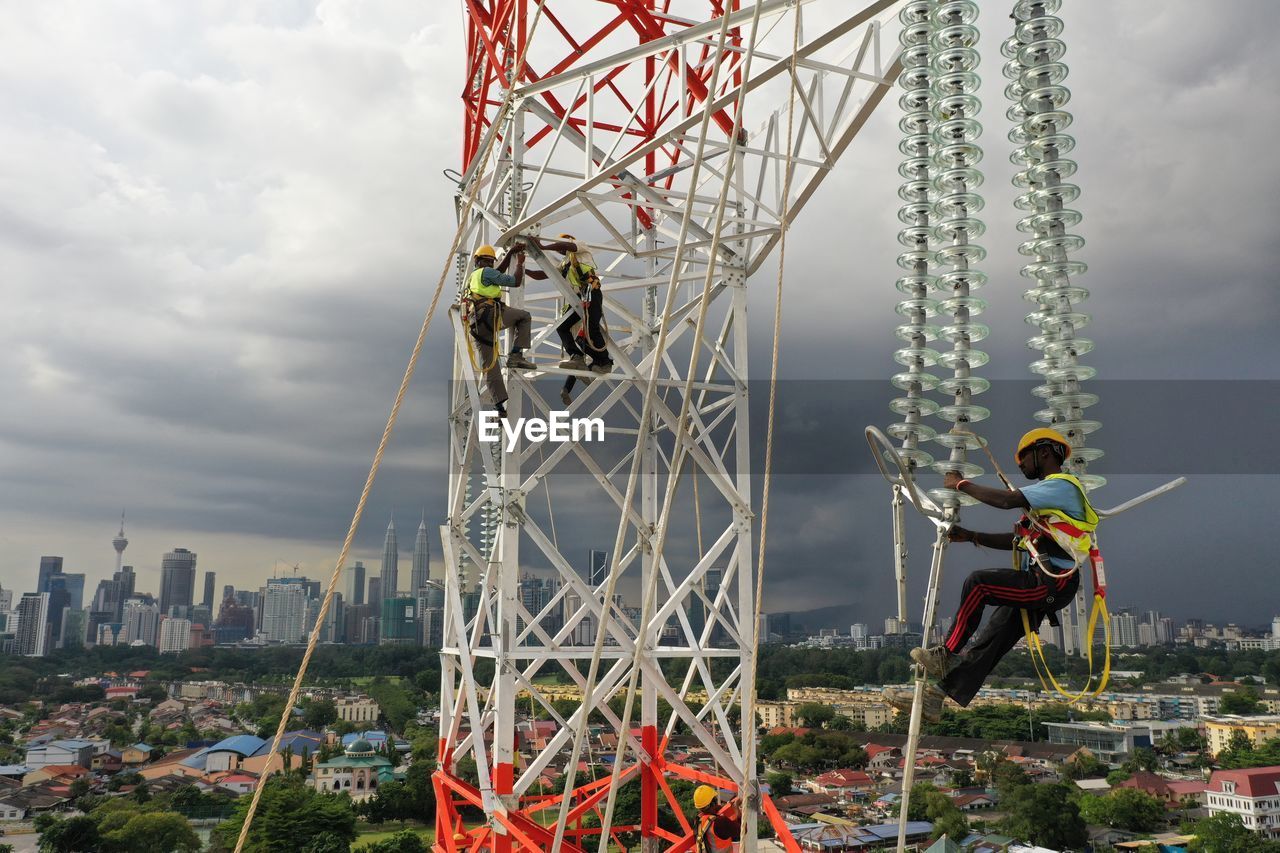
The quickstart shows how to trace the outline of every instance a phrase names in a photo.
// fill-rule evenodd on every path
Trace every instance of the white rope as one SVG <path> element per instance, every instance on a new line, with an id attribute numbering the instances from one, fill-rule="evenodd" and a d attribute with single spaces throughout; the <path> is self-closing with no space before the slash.
<path id="1" fill-rule="evenodd" d="M 478 195 L 486 167 L 500 135 L 494 130 L 478 162 L 476 174 L 459 217 L 459 222 L 425 317 L 421 325 L 347 532 L 330 578 L 322 604 L 271 744 L 269 756 L 277 755 L 293 709 L 298 700 L 306 673 L 328 615 L 336 588 L 364 512 L 369 496 L 413 376 L 447 278 L 454 265 L 455 257 L 467 228 L 468 217 Z M 253 794 L 233 853 L 242 853 L 267 780 L 274 770 L 269 760 L 254 787 Z M 522 74 L 532 37 L 541 16 L 546 0 L 539 0 L 536 12 L 509 87 L 494 122 L 500 122 L 509 108 L 515 89 L 514 81 Z"/>
<path id="2" fill-rule="evenodd" d="M 693 205 L 714 104 L 721 63 L 713 65 L 707 97 L 703 107 L 697 149 L 693 164 L 674 256 L 657 344 L 651 354 L 652 360 L 643 398 L 634 451 L 610 565 L 610 570 L 602 603 L 601 619 L 598 627 L 579 714 L 579 719 L 565 776 L 564 792 L 557 820 L 553 849 L 559 850 L 563 842 L 570 802 L 583 740 L 587 731 L 588 709 L 595 689 L 616 586 L 630 508 L 633 504 L 644 447 L 649 435 L 649 422 L 652 415 L 653 398 L 662 361 L 661 356 L 665 347 L 681 267 L 680 262 L 693 216 Z M 718 32 L 717 55 L 723 55 L 729 27 L 729 15 L 724 14 Z M 642 638 L 637 638 L 637 646 L 643 646 Z M 715 260 L 713 247 L 710 264 Z M 607 838 L 607 833 L 602 832 L 602 839 Z"/>

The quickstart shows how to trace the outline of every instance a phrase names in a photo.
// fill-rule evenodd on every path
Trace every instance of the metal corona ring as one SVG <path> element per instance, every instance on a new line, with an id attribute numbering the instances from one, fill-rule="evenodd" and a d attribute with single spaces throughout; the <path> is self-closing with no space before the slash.
<path id="1" fill-rule="evenodd" d="M 904 419 L 888 427 L 889 434 L 902 441 L 901 456 L 911 467 L 930 467 L 934 457 L 920 446 L 936 437 L 936 431 L 922 420 L 938 411 L 940 404 L 924 395 L 938 386 L 938 378 L 925 371 L 938 362 L 939 354 L 927 345 L 938 336 L 938 328 L 925 322 L 937 313 L 937 302 L 928 295 L 937 285 L 929 270 L 934 257 L 929 245 L 933 236 L 930 173 L 931 127 L 930 55 L 931 15 L 935 0 L 915 0 L 904 7 L 899 15 L 903 70 L 897 82 L 905 90 L 899 101 L 903 115 L 899 123 L 903 136 L 899 146 L 904 158 L 898 169 L 904 180 L 898 191 L 903 203 L 897 214 L 904 226 L 897 238 L 906 249 L 896 259 L 905 274 L 896 280 L 896 287 L 904 296 L 895 309 L 906 321 L 895 329 L 897 337 L 907 345 L 895 351 L 894 360 L 907 369 L 892 376 L 892 384 L 906 394 L 891 401 L 890 409 Z"/>
<path id="2" fill-rule="evenodd" d="M 1060 0 L 1020 0 L 1014 7 L 1015 34 L 1003 43 L 1004 75 L 1009 81 L 1004 92 L 1011 103 L 1007 115 L 1014 125 L 1008 137 L 1017 146 L 1010 159 L 1022 169 L 1014 178 L 1014 185 L 1024 190 L 1015 203 L 1025 213 L 1017 228 L 1029 236 L 1018 249 L 1032 260 L 1022 267 L 1021 274 L 1035 283 L 1023 296 L 1038 307 L 1025 320 L 1039 331 L 1028 339 L 1028 346 L 1042 353 L 1030 368 L 1045 380 L 1032 392 L 1047 403 L 1035 418 L 1056 428 L 1070 440 L 1074 451 L 1064 468 L 1080 478 L 1087 489 L 1102 486 L 1106 479 L 1086 472 L 1088 464 L 1104 455 L 1100 449 L 1084 446 L 1085 437 L 1100 428 L 1100 422 L 1085 418 L 1085 410 L 1099 401 L 1097 395 L 1081 391 L 1081 383 L 1095 375 L 1095 369 L 1077 360 L 1093 348 L 1093 341 L 1076 335 L 1091 319 L 1078 307 L 1090 293 L 1071 280 L 1088 269 L 1084 263 L 1070 256 L 1084 246 L 1084 240 L 1066 230 L 1080 223 L 1082 214 L 1065 206 L 1079 198 L 1079 187 L 1064 180 L 1075 174 L 1078 164 L 1065 156 L 1074 148 L 1074 139 L 1062 132 L 1071 124 L 1072 114 L 1064 109 L 1071 95 L 1064 83 L 1069 71 L 1061 60 L 1067 48 L 1059 38 L 1064 24 L 1055 14 L 1061 6 Z"/>
<path id="3" fill-rule="evenodd" d="M 967 452 L 980 447 L 969 426 L 989 417 L 989 410 L 973 403 L 972 398 L 986 391 L 990 383 L 973 372 L 989 360 L 986 353 L 971 346 L 987 337 L 989 328 L 973 321 L 986 307 L 986 302 L 971 294 L 986 284 L 987 276 L 974 267 L 986 258 L 986 250 L 976 242 L 986 231 L 979 215 L 985 203 L 978 191 L 984 180 L 978 167 L 983 153 L 978 140 L 981 134 L 979 88 L 978 5 L 970 0 L 940 0 L 933 7 L 931 45 L 933 136 L 934 237 L 938 242 L 938 290 L 951 295 L 938 304 L 949 319 L 940 332 L 953 348 L 939 357 L 940 365 L 952 371 L 952 377 L 939 382 L 940 390 L 952 396 L 952 404 L 940 408 L 937 415 L 956 429 L 938 434 L 934 439 L 950 450 L 948 459 L 935 462 L 933 468 L 940 473 L 957 470 L 966 479 L 982 475 L 983 469 L 967 460 Z M 938 488 L 928 494 L 940 504 L 949 508 L 976 502 L 954 490 Z"/>

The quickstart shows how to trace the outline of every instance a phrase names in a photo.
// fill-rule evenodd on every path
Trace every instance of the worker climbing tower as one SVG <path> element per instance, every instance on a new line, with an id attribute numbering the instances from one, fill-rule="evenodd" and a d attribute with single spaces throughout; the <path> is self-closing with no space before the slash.
<path id="1" fill-rule="evenodd" d="M 776 825 L 787 850 L 797 850 L 756 781 L 754 681 L 759 610 L 748 420 L 747 287 L 893 84 L 900 70 L 893 32 L 901 0 L 729 0 L 479 0 L 466 4 L 464 128 L 461 169 L 448 172 L 456 187 L 461 228 L 459 284 L 470 268 L 470 249 L 485 242 L 509 250 L 524 244 L 528 267 L 546 275 L 508 298 L 533 314 L 532 372 L 506 371 L 509 417 L 550 417 L 562 381 L 576 379 L 567 414 L 603 422 L 604 442 L 481 442 L 480 417 L 490 410 L 460 311 L 450 312 L 456 340 L 448 416 L 451 430 L 448 518 L 441 530 L 446 591 L 435 850 L 584 850 L 631 832 L 644 851 L 691 849 L 696 820 L 674 779 L 710 784 L 744 796 L 743 850 L 755 850 L 758 821 Z M 563 368 L 555 325 L 576 296 L 560 271 L 560 258 L 524 238 L 568 235 L 593 256 L 601 278 L 613 371 L 606 376 Z M 713 764 L 695 767 L 669 760 L 669 739 L 677 733 L 707 752 Z M 639 790 L 639 816 L 614 808 L 627 785 Z M 585 570 L 589 548 L 607 550 L 606 576 Z M 521 575 L 538 572 L 543 595 L 521 595 Z"/>

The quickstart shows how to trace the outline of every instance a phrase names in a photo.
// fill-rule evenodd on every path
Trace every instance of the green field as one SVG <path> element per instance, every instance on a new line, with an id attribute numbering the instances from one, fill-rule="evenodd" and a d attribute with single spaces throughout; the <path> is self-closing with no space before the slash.
<path id="1" fill-rule="evenodd" d="M 426 826 L 419 822 L 408 821 L 403 827 L 398 823 L 375 825 L 359 824 L 357 837 L 352 847 L 353 850 L 359 850 L 367 846 L 391 837 L 402 831 L 404 827 L 416 832 L 423 841 L 429 845 L 434 842 L 434 828 Z"/>

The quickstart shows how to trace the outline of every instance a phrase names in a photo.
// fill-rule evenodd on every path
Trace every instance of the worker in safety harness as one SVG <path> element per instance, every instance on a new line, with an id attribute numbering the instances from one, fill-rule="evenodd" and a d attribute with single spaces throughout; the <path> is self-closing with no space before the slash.
<path id="1" fill-rule="evenodd" d="M 734 851 L 738 849 L 741 827 L 741 818 L 737 797 L 722 811 L 718 806 L 716 789 L 706 784 L 697 787 L 694 792 L 693 799 L 698 821 L 695 831 L 695 853 L 715 853 L 719 851 Z"/>
<path id="2" fill-rule="evenodd" d="M 507 252 L 498 265 L 494 246 L 482 245 L 474 253 L 474 269 L 468 280 L 466 299 L 470 304 L 469 317 L 470 332 L 479 350 L 479 369 L 484 371 L 491 398 L 500 416 L 506 418 L 505 404 L 508 396 L 497 356 L 497 333 L 508 328 L 512 334 L 510 350 L 506 360 L 509 369 L 532 370 L 538 366 L 524 356 L 524 349 L 530 346 L 531 316 L 528 311 L 506 305 L 502 300 L 503 288 L 521 287 L 524 276 L 524 249 L 519 245 Z M 513 259 L 515 263 L 514 274 L 505 272 Z"/>
<path id="3" fill-rule="evenodd" d="M 1019 611 L 1026 610 L 1032 632 L 1046 616 L 1057 626 L 1056 612 L 1071 603 L 1079 586 L 1079 566 L 1088 556 L 1098 519 L 1078 478 L 1062 472 L 1062 465 L 1072 452 L 1068 439 L 1053 429 L 1041 428 L 1028 431 L 1017 444 L 1016 461 L 1024 476 L 1037 482 L 1021 489 L 1001 489 L 979 485 L 949 472 L 943 483 L 991 507 L 1021 510 L 1024 514 L 1012 533 L 984 533 L 953 526 L 948 539 L 1001 550 L 1013 550 L 1016 568 L 980 570 L 967 577 L 952 629 L 943 645 L 912 650 L 911 657 L 939 682 L 925 687 L 923 718 L 934 723 L 940 718 L 944 695 L 967 707 L 995 666 L 1026 633 Z M 886 689 L 886 698 L 894 708 L 909 713 L 914 699 L 912 690 Z M 979 632 L 983 609 L 989 605 L 996 607 Z"/>

